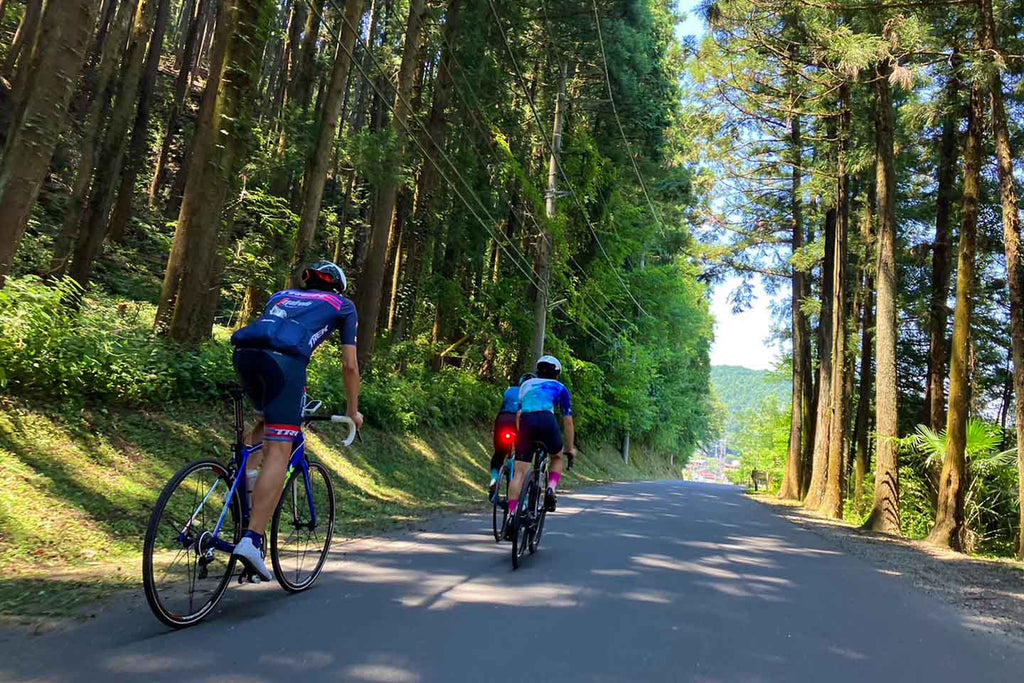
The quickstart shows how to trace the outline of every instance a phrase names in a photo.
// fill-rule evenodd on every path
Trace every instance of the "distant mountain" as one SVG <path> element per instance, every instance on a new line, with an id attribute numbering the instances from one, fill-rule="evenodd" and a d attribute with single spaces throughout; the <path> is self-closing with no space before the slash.
<path id="1" fill-rule="evenodd" d="M 758 408 L 766 397 L 775 396 L 780 406 L 787 406 L 791 399 L 791 381 L 787 375 L 768 370 L 755 370 L 740 366 L 721 365 L 711 367 L 711 378 L 713 387 L 718 398 L 725 406 L 728 412 L 724 427 L 727 436 L 736 434 L 740 427 L 739 420 L 743 413 Z"/>

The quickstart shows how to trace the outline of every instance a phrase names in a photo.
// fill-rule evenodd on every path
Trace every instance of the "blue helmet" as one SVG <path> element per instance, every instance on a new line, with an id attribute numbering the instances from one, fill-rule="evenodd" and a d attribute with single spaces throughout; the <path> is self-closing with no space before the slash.
<path id="1" fill-rule="evenodd" d="M 536 375 L 528 372 L 522 375 L 519 379 L 517 383 L 518 386 L 522 386 L 525 382 L 536 377 Z"/>

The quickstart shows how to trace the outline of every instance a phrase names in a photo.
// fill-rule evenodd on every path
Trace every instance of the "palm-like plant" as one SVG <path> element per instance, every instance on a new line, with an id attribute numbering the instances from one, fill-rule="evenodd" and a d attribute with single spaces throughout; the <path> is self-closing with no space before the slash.
<path id="1" fill-rule="evenodd" d="M 965 454 L 968 462 L 968 486 L 965 502 L 967 534 L 964 546 L 969 550 L 977 550 L 984 542 L 1012 543 L 1018 530 L 1016 526 L 1017 510 L 1020 502 L 1017 498 L 1017 449 L 998 450 L 1003 438 L 1002 430 L 998 426 L 971 418 L 967 425 Z M 919 425 L 914 434 L 900 440 L 901 447 L 912 449 L 922 455 L 927 468 L 934 471 L 940 467 L 946 451 L 947 441 L 946 431 L 936 432 L 925 425 Z"/>

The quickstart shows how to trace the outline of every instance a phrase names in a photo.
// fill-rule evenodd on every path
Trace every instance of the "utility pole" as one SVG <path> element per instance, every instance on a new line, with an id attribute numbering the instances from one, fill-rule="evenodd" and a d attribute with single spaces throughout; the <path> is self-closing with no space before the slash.
<path id="1" fill-rule="evenodd" d="M 559 171 L 558 160 L 561 144 L 564 113 L 567 70 L 564 61 L 561 66 L 561 74 L 557 99 L 556 98 L 552 143 L 552 152 L 549 162 L 548 185 L 546 196 L 546 220 L 539 236 L 535 264 L 535 270 L 538 277 L 538 282 L 534 310 L 534 331 L 531 349 L 534 361 L 543 355 L 546 332 L 546 323 L 549 301 L 549 286 L 551 270 L 551 245 L 550 222 L 555 214 Z"/>
<path id="2" fill-rule="evenodd" d="M 627 429 L 623 441 L 622 456 L 625 464 L 630 465 L 631 434 L 629 429 Z M 640 257 L 640 269 L 643 270 L 645 266 L 645 248 Z M 632 360 L 635 366 L 638 358 L 637 347 L 634 345 Z M 674 453 L 672 456 L 672 465 L 674 468 Z M 636 315 L 639 316 L 639 311 L 636 311 Z"/>

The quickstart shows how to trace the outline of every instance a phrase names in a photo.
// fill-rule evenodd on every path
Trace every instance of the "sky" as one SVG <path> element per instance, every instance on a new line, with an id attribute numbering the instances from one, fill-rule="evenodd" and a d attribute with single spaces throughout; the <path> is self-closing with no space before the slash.
<path id="1" fill-rule="evenodd" d="M 715 317 L 715 340 L 711 350 L 711 365 L 737 365 L 755 369 L 772 369 L 779 359 L 778 343 L 768 340 L 771 330 L 770 299 L 758 284 L 755 288 L 757 295 L 751 308 L 739 314 L 733 313 L 728 297 L 741 281 L 737 278 L 730 278 L 714 288 L 710 311 Z M 789 294 L 780 292 L 784 296 Z"/>
<path id="2" fill-rule="evenodd" d="M 750 309 L 735 315 L 727 298 L 739 283 L 738 278 L 730 278 L 713 288 L 711 310 L 716 320 L 715 339 L 711 352 L 712 365 L 737 365 L 755 369 L 771 369 L 780 357 L 777 344 L 767 342 L 771 329 L 770 299 L 759 285 L 756 289 L 757 295 Z M 677 6 L 687 13 L 687 18 L 676 27 L 678 37 L 689 35 L 700 36 L 704 33 L 704 25 L 696 10 L 701 0 L 681 0 Z M 788 296 L 788 292 L 782 292 L 782 296 Z"/>

